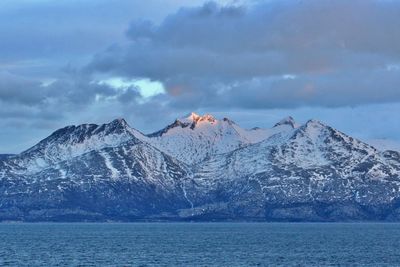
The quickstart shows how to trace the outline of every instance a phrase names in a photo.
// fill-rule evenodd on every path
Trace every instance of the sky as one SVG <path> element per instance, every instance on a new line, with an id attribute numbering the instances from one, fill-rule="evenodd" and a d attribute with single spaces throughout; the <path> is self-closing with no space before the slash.
<path id="1" fill-rule="evenodd" d="M 0 5 L 0 153 L 20 153 L 63 126 L 85 123 L 104 123 L 117 118 L 125 118 L 131 126 L 145 133 L 159 130 L 174 120 L 191 112 L 210 113 L 218 117 L 229 117 L 243 127 L 270 127 L 282 118 L 291 115 L 301 124 L 311 118 L 320 120 L 348 134 L 365 141 L 385 140 L 391 144 L 400 144 L 400 1 L 388 0 L 243 0 L 239 1 L 127 0 L 1 0 Z"/>

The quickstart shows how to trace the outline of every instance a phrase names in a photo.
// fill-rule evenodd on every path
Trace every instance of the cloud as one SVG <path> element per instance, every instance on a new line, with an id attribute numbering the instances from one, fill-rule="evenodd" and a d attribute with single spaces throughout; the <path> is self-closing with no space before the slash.
<path id="1" fill-rule="evenodd" d="M 25 119 L 35 117 L 39 119 L 54 120 L 59 119 L 76 111 L 83 112 L 88 109 L 91 105 L 95 105 L 100 102 L 109 103 L 117 103 L 135 102 L 140 101 L 142 97 L 137 87 L 133 86 L 118 88 L 113 87 L 107 84 L 96 82 L 88 77 L 75 74 L 72 74 L 47 84 L 31 79 L 4 72 L 0 74 L 0 101 L 1 105 L 0 112 L 4 118 L 16 118 Z"/>
<path id="2" fill-rule="evenodd" d="M 127 78 L 144 77 L 162 82 L 170 97 L 170 105 L 176 107 L 199 107 L 274 108 L 278 107 L 321 106 L 331 107 L 400 101 L 400 72 L 398 68 L 387 68 L 400 64 L 400 3 L 395 1 L 363 0 L 348 1 L 344 0 L 331 1 L 325 0 L 285 1 L 270 1 L 253 5 L 219 5 L 214 2 L 209 2 L 200 7 L 181 8 L 178 12 L 170 15 L 159 24 L 141 20 L 132 22 L 127 32 L 130 43 L 116 45 L 97 55 L 87 68 L 88 72 L 122 76 Z"/>
<path id="3" fill-rule="evenodd" d="M 27 79 L 23 77 L 19 77 L 6 72 L 0 72 L 0 100 L 5 102 L 12 103 L 19 103 L 25 105 L 34 105 L 43 102 L 44 93 L 39 82 L 32 80 Z"/>

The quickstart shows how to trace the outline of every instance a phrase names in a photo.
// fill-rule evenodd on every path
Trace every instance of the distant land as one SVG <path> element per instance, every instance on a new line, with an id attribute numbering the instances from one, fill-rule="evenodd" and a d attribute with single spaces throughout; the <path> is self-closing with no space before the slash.
<path id="1" fill-rule="evenodd" d="M 178 119 L 159 131 L 146 135 L 128 125 L 124 119 L 118 119 L 103 125 L 86 124 L 59 129 L 29 149 L 17 155 L 0 155 L 0 221 L 144 221 L 160 220 L 183 221 L 216 221 L 235 220 L 258 221 L 400 221 L 400 152 L 391 150 L 382 150 L 343 133 L 317 120 L 310 120 L 301 125 L 291 117 L 284 118 L 271 128 L 244 129 L 228 118 L 218 119 L 208 114 L 202 116 L 192 113 L 182 119 Z"/>
<path id="2" fill-rule="evenodd" d="M 14 154 L 0 154 L 0 160 L 4 160 L 12 156 L 14 156 Z"/>

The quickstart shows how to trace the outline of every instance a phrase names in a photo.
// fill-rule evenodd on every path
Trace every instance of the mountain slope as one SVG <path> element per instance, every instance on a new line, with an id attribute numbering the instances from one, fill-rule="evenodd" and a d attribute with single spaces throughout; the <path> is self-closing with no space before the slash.
<path id="1" fill-rule="evenodd" d="M 154 214 L 158 216 L 173 216 L 177 209 L 190 207 L 190 202 L 186 199 L 182 181 L 188 175 L 184 165 L 165 154 L 143 142 L 136 140 L 131 140 L 114 147 L 109 147 L 93 150 L 68 160 L 59 162 L 32 174 L 6 176 L 0 179 L 0 219 L 46 220 L 73 220 L 90 219 L 99 220 L 112 219 L 127 220 L 150 217 Z"/>

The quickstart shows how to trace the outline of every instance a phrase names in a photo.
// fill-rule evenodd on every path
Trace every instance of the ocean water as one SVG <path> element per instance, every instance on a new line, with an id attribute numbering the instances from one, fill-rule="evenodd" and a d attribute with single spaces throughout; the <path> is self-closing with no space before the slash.
<path id="1" fill-rule="evenodd" d="M 288 223 L 142 223 L 118 224 L 72 223 L 68 224 L 50 223 L 39 223 L 35 224 L 0 224 L 0 266 L 375 266 L 400 266 L 400 224 L 362 223 L 358 224 Z"/>

